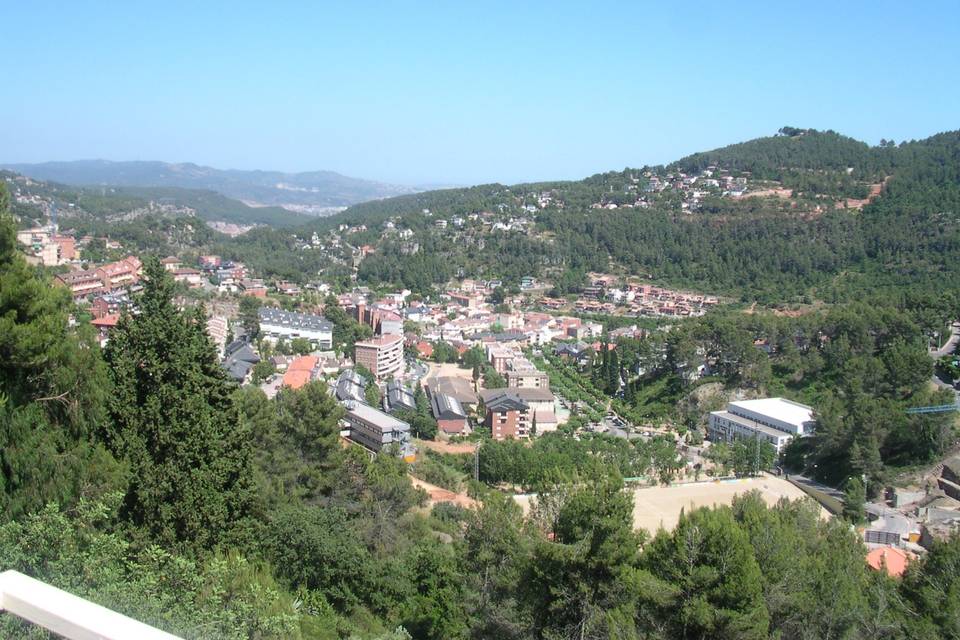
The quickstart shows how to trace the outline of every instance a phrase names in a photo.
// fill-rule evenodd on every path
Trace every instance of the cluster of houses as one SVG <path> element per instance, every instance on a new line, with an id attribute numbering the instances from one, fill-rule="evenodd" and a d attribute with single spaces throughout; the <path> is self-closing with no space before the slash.
<path id="1" fill-rule="evenodd" d="M 80 254 L 76 240 L 72 235 L 58 233 L 55 225 L 20 230 L 16 233 L 18 242 L 26 248 L 28 258 L 44 266 L 58 266 L 72 263 L 79 260 Z"/>
<path id="2" fill-rule="evenodd" d="M 565 299 L 545 297 L 539 299 L 538 304 L 546 309 L 559 310 L 573 308 L 576 312 L 596 314 L 617 314 L 631 317 L 654 316 L 691 317 L 703 315 L 710 309 L 720 304 L 719 298 L 715 296 L 677 291 L 649 284 L 633 283 L 617 285 L 617 278 L 613 276 L 593 275 L 588 286 L 583 287 L 576 300 L 570 301 Z"/>
<path id="3" fill-rule="evenodd" d="M 87 269 L 81 269 L 69 271 L 55 276 L 58 282 L 69 289 L 75 301 L 84 301 L 108 294 L 125 291 L 137 285 L 142 275 L 142 264 L 139 258 L 131 255 L 122 260 Z"/>
<path id="4" fill-rule="evenodd" d="M 591 204 L 591 208 L 612 210 L 650 207 L 659 194 L 672 194 L 681 198 L 681 208 L 686 211 L 694 211 L 699 208 L 703 199 L 710 195 L 722 197 L 741 198 L 747 193 L 749 172 L 743 172 L 738 176 L 734 176 L 727 170 L 712 165 L 692 175 L 680 170 L 675 170 L 660 174 L 649 170 L 638 174 L 631 174 L 621 193 L 606 194 L 598 201 Z"/>

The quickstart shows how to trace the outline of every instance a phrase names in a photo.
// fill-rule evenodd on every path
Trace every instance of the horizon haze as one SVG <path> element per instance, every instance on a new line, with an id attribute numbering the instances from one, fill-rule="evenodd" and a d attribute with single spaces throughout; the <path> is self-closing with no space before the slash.
<path id="1" fill-rule="evenodd" d="M 960 6 L 949 2 L 921 13 L 893 3 L 810 4 L 801 12 L 788 12 L 755 2 L 676 13 L 665 7 L 606 2 L 587 9 L 573 4 L 351 8 L 280 3 L 268 14 L 249 3 L 164 10 L 130 6 L 39 3 L 10 9 L 12 28 L 0 45 L 0 55 L 25 62 L 11 66 L 0 114 L 7 124 L 0 135 L 0 161 L 17 164 L 90 159 L 192 163 L 228 170 L 328 171 L 386 183 L 413 186 L 575 179 L 621 167 L 662 164 L 691 153 L 775 133 L 783 125 L 834 130 L 875 145 L 881 139 L 913 139 L 958 127 L 960 88 L 948 79 L 960 52 Z"/>

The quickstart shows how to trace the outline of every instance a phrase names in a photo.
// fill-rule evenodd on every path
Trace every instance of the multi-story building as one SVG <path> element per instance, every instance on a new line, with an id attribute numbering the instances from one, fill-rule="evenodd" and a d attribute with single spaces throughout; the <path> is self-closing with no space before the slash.
<path id="1" fill-rule="evenodd" d="M 368 340 L 355 343 L 355 363 L 364 366 L 373 373 L 378 380 L 390 375 L 396 375 L 402 371 L 403 363 L 403 337 L 399 335 L 386 334 Z"/>
<path id="2" fill-rule="evenodd" d="M 103 285 L 103 281 L 95 268 L 90 270 L 83 270 L 73 271 L 57 275 L 56 278 L 59 282 L 70 289 L 74 300 L 81 300 L 90 295 L 95 295 L 106 293 Z"/>
<path id="3" fill-rule="evenodd" d="M 103 285 L 106 290 L 111 291 L 124 288 L 138 283 L 142 270 L 142 263 L 136 256 L 129 256 L 122 260 L 104 265 L 97 270 L 103 280 Z"/>
<path id="4" fill-rule="evenodd" d="M 725 410 L 711 412 L 708 425 L 708 437 L 714 442 L 722 441 L 730 442 L 738 438 L 757 438 L 773 445 L 778 454 L 795 437 L 802 437 L 812 433 L 816 424 L 811 407 L 781 398 L 767 398 L 763 399 L 730 402 Z"/>
<path id="5" fill-rule="evenodd" d="M 364 403 L 353 401 L 347 401 L 343 403 L 346 410 L 344 421 L 349 429 L 350 439 L 376 452 L 380 452 L 396 445 L 398 454 L 406 459 L 412 456 L 413 450 L 410 440 L 410 429 L 409 424 Z"/>
<path id="6" fill-rule="evenodd" d="M 226 346 L 226 342 L 229 332 L 229 323 L 225 316 L 214 315 L 208 318 L 206 327 L 207 333 L 216 346 L 219 354 L 223 354 Z"/>
<path id="7" fill-rule="evenodd" d="M 94 269 L 73 271 L 57 275 L 57 280 L 71 289 L 72 294 L 75 300 L 81 300 L 90 295 L 98 295 L 122 289 L 138 283 L 141 273 L 141 261 L 132 255 L 123 260 L 105 265 Z"/>
<path id="8" fill-rule="evenodd" d="M 510 369 L 506 372 L 507 386 L 510 388 L 528 388 L 549 389 L 549 375 L 537 369 L 530 361 L 525 358 L 516 358 L 511 362 Z"/>
<path id="9" fill-rule="evenodd" d="M 533 413 L 528 404 L 512 393 L 504 393 L 485 403 L 486 414 L 485 419 L 485 424 L 491 431 L 491 435 L 494 440 L 514 439 L 527 438 L 532 423 Z"/>
<path id="10" fill-rule="evenodd" d="M 333 324 L 322 316 L 285 311 L 269 307 L 261 307 L 259 311 L 259 319 L 260 331 L 264 338 L 274 342 L 282 338 L 288 341 L 298 338 L 303 338 L 308 340 L 320 350 L 329 350 L 332 346 L 332 340 Z"/>
<path id="11" fill-rule="evenodd" d="M 513 360 L 517 357 L 517 353 L 511 349 L 494 343 L 487 346 L 487 357 L 489 362 L 498 373 L 503 374 L 507 372 Z"/>

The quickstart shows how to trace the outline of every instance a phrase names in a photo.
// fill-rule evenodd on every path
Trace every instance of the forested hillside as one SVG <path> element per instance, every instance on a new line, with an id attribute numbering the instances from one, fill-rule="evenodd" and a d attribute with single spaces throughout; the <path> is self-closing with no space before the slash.
<path id="1" fill-rule="evenodd" d="M 340 207 L 368 200 L 387 197 L 409 192 L 410 188 L 344 176 L 332 171 L 315 171 L 295 173 L 266 171 L 222 170 L 190 163 L 168 163 L 156 161 L 138 161 L 116 162 L 100 160 L 63 161 L 34 164 L 10 164 L 5 167 L 34 178 L 80 186 L 105 185 L 144 188 L 174 188 L 215 192 L 228 198 L 272 206 L 297 205 L 320 207 Z"/>
<path id="2" fill-rule="evenodd" d="M 482 186 L 424 193 L 362 204 L 289 234 L 269 232 L 232 241 L 232 254 L 271 271 L 305 278 L 332 263 L 317 256 L 278 255 L 267 248 L 281 242 L 292 247 L 316 233 L 325 237 L 344 226 L 365 229 L 345 238 L 353 246 L 373 244 L 378 252 L 366 260 L 358 276 L 366 283 L 439 284 L 458 272 L 468 277 L 580 279 L 587 270 L 648 276 L 657 282 L 769 303 L 842 300 L 865 294 L 900 295 L 907 290 L 937 292 L 958 283 L 960 132 L 943 133 L 924 140 L 872 147 L 835 133 L 785 128 L 788 133 L 691 156 L 667 167 L 648 167 L 601 174 L 576 182 Z M 396 233 L 404 229 L 413 239 L 399 242 Z"/>

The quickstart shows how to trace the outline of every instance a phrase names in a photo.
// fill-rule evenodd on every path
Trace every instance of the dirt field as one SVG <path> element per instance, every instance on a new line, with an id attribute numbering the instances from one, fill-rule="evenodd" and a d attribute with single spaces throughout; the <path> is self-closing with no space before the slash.
<path id="1" fill-rule="evenodd" d="M 475 444 L 471 442 L 465 442 L 453 443 L 440 440 L 417 440 L 417 446 L 435 451 L 439 453 L 448 454 L 473 454 L 476 448 Z"/>
<path id="2" fill-rule="evenodd" d="M 757 478 L 741 479 L 728 481 L 695 483 L 665 487 L 650 487 L 634 490 L 634 524 L 637 529 L 644 529 L 654 534 L 661 526 L 670 530 L 677 524 L 681 510 L 691 510 L 702 506 L 729 505 L 735 495 L 742 494 L 755 489 L 759 490 L 767 504 L 773 505 L 782 497 L 797 499 L 807 497 L 800 489 L 782 479 L 771 476 L 765 476 Z M 821 509 L 821 517 L 828 517 L 827 511 Z"/>
<path id="3" fill-rule="evenodd" d="M 428 506 L 442 502 L 446 502 L 455 504 L 465 508 L 476 508 L 477 502 L 465 494 L 453 492 L 411 476 L 409 476 L 413 485 L 426 491 L 428 495 Z"/>
<path id="4" fill-rule="evenodd" d="M 806 498 L 805 494 L 798 488 L 786 481 L 772 476 L 764 476 L 759 478 L 742 479 L 730 481 L 693 483 L 663 487 L 647 487 L 634 490 L 634 524 L 636 529 L 644 529 L 654 535 L 661 526 L 669 530 L 676 526 L 681 510 L 689 511 L 702 506 L 730 505 L 734 496 L 758 488 L 767 504 L 773 505 L 782 497 L 793 499 Z M 525 515 L 529 514 L 531 503 L 536 499 L 536 495 L 518 495 L 513 498 L 521 507 Z M 821 507 L 821 517 L 826 518 L 830 515 Z"/>
<path id="5" fill-rule="evenodd" d="M 427 386 L 430 381 L 438 377 L 458 377 L 472 382 L 472 369 L 464 369 L 453 363 L 431 363 L 429 365 L 429 372 L 421 381 L 422 386 Z"/>

